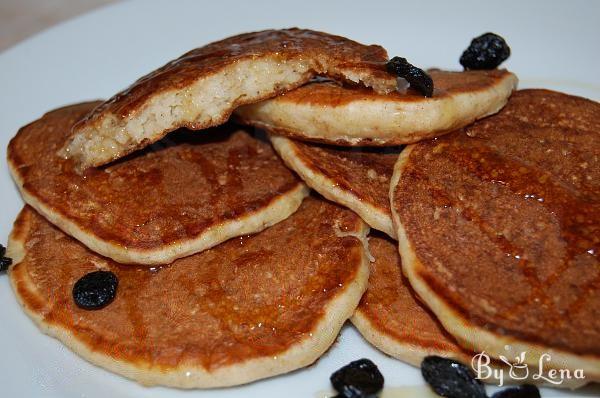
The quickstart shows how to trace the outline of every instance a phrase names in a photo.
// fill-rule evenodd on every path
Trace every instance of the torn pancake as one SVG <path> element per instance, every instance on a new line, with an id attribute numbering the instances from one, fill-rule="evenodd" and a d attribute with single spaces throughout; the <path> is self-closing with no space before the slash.
<path id="1" fill-rule="evenodd" d="M 269 100 L 240 107 L 234 112 L 241 121 L 277 134 L 299 139 L 346 146 L 384 146 L 406 144 L 441 135 L 469 124 L 473 121 L 497 112 L 503 107 L 517 84 L 517 76 L 505 70 L 496 70 L 455 72 L 431 70 L 430 74 L 434 82 L 434 97 L 428 98 L 411 89 L 384 95 L 360 86 L 347 87 L 331 82 L 309 84 Z"/>
<path id="2" fill-rule="evenodd" d="M 201 253 L 178 260 L 170 266 L 151 268 L 123 266 L 89 251 L 78 242 L 64 234 L 27 206 L 18 217 L 9 244 L 9 253 L 16 261 L 8 272 L 13 288 L 24 309 L 44 333 L 54 336 L 79 355 L 93 363 L 146 385 L 158 384 L 184 388 L 203 388 L 236 385 L 288 372 L 311 364 L 333 343 L 342 325 L 355 309 L 366 287 L 368 276 L 368 262 L 365 249 L 368 227 L 351 211 L 320 199 L 308 198 L 296 213 L 286 220 L 253 236 L 233 239 Z M 81 310 L 72 299 L 73 284 L 84 275 L 98 269 L 109 270 L 117 275 L 119 282 L 116 297 L 107 307 L 94 311 Z"/>
<path id="3" fill-rule="evenodd" d="M 234 131 L 228 127 L 213 130 L 210 134 L 197 135 L 184 131 L 176 132 L 152 148 L 104 168 L 91 168 L 80 174 L 72 160 L 57 157 L 56 152 L 66 142 L 72 124 L 98 103 L 87 103 L 62 108 L 51 112 L 20 130 L 10 143 L 8 149 L 9 168 L 25 200 L 49 220 L 96 252 L 122 263 L 163 264 L 206 249 L 233 237 L 257 232 L 287 217 L 296 210 L 309 189 L 283 164 L 270 145 L 242 130 Z"/>
<path id="4" fill-rule="evenodd" d="M 287 165 L 291 168 L 312 188 L 330 200 L 337 202 L 355 211 L 366 222 L 373 228 L 384 232 L 394 238 L 396 233 L 393 229 L 389 201 L 389 186 L 394 166 L 401 148 L 397 147 L 379 148 L 353 148 L 329 146 L 303 142 L 279 136 L 271 135 L 271 143 Z"/>
<path id="5" fill-rule="evenodd" d="M 369 249 L 374 260 L 370 265 L 369 285 L 351 320 L 366 340 L 385 353 L 403 361 L 418 367 L 426 356 L 433 355 L 451 358 L 470 365 L 473 353 L 460 347 L 452 336 L 448 334 L 430 311 L 415 295 L 401 270 L 401 262 L 396 242 L 383 236 L 371 235 L 369 239 Z"/>
<path id="6" fill-rule="evenodd" d="M 75 159 L 83 168 L 100 165 L 110 162 L 160 139 L 169 132 L 182 127 L 197 130 L 219 125 L 225 122 L 236 107 L 269 98 L 304 84 L 317 74 L 359 83 L 384 93 L 397 89 L 396 77 L 386 72 L 387 53 L 381 46 L 367 46 L 342 37 L 314 31 L 293 28 L 248 33 L 228 38 L 191 51 L 140 79 L 127 88 L 99 106 L 74 128 L 74 135 L 64 148 L 64 154 Z"/>
<path id="7" fill-rule="evenodd" d="M 444 137 L 410 146 L 402 152 L 396 165 L 390 192 L 394 224 L 397 229 L 404 270 L 412 286 L 449 332 L 462 344 L 472 344 L 478 352 L 484 350 L 496 358 L 502 355 L 512 358 L 525 351 L 525 363 L 537 368 L 544 353 L 544 366 L 570 370 L 583 369 L 587 382 L 600 380 L 600 264 L 597 258 L 600 240 L 600 103 L 547 90 L 524 90 L 514 93 L 507 105 L 499 114 Z"/>

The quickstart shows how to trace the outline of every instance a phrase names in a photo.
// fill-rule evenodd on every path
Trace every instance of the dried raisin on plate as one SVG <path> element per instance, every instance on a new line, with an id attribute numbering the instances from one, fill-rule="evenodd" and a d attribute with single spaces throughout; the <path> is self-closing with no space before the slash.
<path id="1" fill-rule="evenodd" d="M 508 387 L 493 394 L 491 398 L 540 398 L 541 396 L 538 388 L 533 385 L 526 384 L 521 386 Z"/>
<path id="2" fill-rule="evenodd" d="M 375 364 L 368 359 L 362 359 L 354 361 L 338 370 L 331 375 L 330 380 L 333 386 L 338 393 L 338 398 L 366 398 L 375 397 L 378 392 L 382 390 L 384 383 L 384 378 Z"/>
<path id="3" fill-rule="evenodd" d="M 7 257 L 1 257 L 0 260 L 0 272 L 2 272 L 7 271 L 10 266 L 12 263 L 12 259 Z"/>
<path id="4" fill-rule="evenodd" d="M 477 380 L 469 368 L 459 362 L 450 359 L 437 356 L 428 356 L 423 361 L 421 365 L 422 374 L 425 380 L 438 395 L 448 398 L 488 398 L 481 380 Z"/>
<path id="5" fill-rule="evenodd" d="M 8 257 L 5 257 L 6 252 L 6 248 L 2 245 L 0 245 L 0 272 L 3 272 L 8 270 L 8 269 L 12 263 L 12 259 Z"/>

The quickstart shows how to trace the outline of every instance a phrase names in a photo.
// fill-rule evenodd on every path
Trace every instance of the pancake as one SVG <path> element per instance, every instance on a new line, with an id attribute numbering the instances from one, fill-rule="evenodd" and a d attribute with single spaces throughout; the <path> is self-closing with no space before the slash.
<path id="1" fill-rule="evenodd" d="M 238 131 L 226 126 L 204 135 L 195 135 L 185 131 L 176 132 L 152 148 L 104 168 L 91 168 L 80 174 L 72 160 L 59 157 L 55 152 L 66 142 L 72 124 L 99 103 L 85 103 L 55 110 L 20 130 L 10 143 L 8 149 L 9 168 L 25 200 L 50 221 L 94 251 L 122 263 L 163 264 L 206 249 L 233 237 L 257 232 L 287 217 L 296 210 L 309 189 L 283 164 L 270 145 L 242 130 Z"/>
<path id="2" fill-rule="evenodd" d="M 99 106 L 74 128 L 74 135 L 66 146 L 64 153 L 80 162 L 82 168 L 101 165 L 110 162 L 160 139 L 168 132 L 183 127 L 198 130 L 223 124 L 236 107 L 269 98 L 304 84 L 317 74 L 359 83 L 383 93 L 397 89 L 397 78 L 386 71 L 387 53 L 381 46 L 367 46 L 342 37 L 314 31 L 293 28 L 281 30 L 269 30 L 238 35 L 193 50 L 140 79 L 127 88 Z"/>
<path id="3" fill-rule="evenodd" d="M 502 355 L 513 358 L 525 351 L 525 362 L 537 369 L 541 356 L 546 352 L 551 358 L 544 366 L 570 370 L 583 369 L 587 382 L 600 380 L 600 265 L 597 258 L 600 240 L 600 104 L 581 98 L 544 90 L 524 90 L 515 93 L 500 113 L 447 136 L 407 147 L 400 156 L 395 168 L 390 192 L 394 224 L 397 228 L 404 271 L 414 289 L 460 344 L 472 344 L 477 352 L 484 350 L 496 358 Z"/>
<path id="4" fill-rule="evenodd" d="M 371 235 L 369 239 L 369 249 L 374 260 L 370 265 L 369 285 L 351 320 L 364 338 L 384 353 L 418 367 L 426 356 L 433 355 L 452 358 L 466 364 L 471 364 L 472 352 L 460 347 L 452 336 L 448 334 L 427 307 L 416 297 L 407 280 L 402 274 L 400 257 L 398 253 L 396 242 L 383 236 Z"/>
<path id="5" fill-rule="evenodd" d="M 311 83 L 272 99 L 237 108 L 235 113 L 241 121 L 277 134 L 299 139 L 346 146 L 384 146 L 406 144 L 441 135 L 469 124 L 475 120 L 497 112 L 503 107 L 517 84 L 517 76 L 505 70 L 496 70 L 453 72 L 431 69 L 430 74 L 434 82 L 434 97 L 428 98 L 409 88 L 385 95 L 359 86 L 347 87 L 331 82 Z"/>
<path id="6" fill-rule="evenodd" d="M 351 319 L 353 324 L 367 341 L 386 354 L 419 368 L 425 356 L 434 355 L 453 359 L 471 367 L 475 353 L 471 344 L 461 347 L 453 336 L 446 331 L 434 315 L 418 297 L 401 271 L 401 261 L 397 248 L 397 243 L 389 238 L 376 234 L 368 236 L 370 252 L 374 260 L 370 264 L 368 287 Z M 496 372 L 501 371 L 508 375 L 509 368 L 497 359 L 492 358 L 488 366 Z M 492 384 L 504 383 L 511 384 L 516 381 L 497 378 L 499 374 L 491 374 L 482 381 Z M 562 388 L 579 388 L 583 384 L 576 380 L 563 383 Z M 531 384 L 544 384 L 544 380 L 535 380 L 532 375 L 521 381 Z M 552 387 L 550 383 L 545 384 Z"/>
<path id="7" fill-rule="evenodd" d="M 291 168 L 312 188 L 327 198 L 351 209 L 373 228 L 384 232 L 394 238 L 395 233 L 392 223 L 389 201 L 389 186 L 394 166 L 401 148 L 397 147 L 385 148 L 353 148 L 329 146 L 312 143 L 304 142 L 279 136 L 271 135 L 271 143 L 287 165 Z"/>
<path id="8" fill-rule="evenodd" d="M 149 268 L 123 266 L 89 251 L 81 244 L 64 234 L 28 207 L 18 217 L 9 244 L 9 254 L 16 262 L 8 271 L 13 288 L 24 309 L 43 332 L 58 339 L 88 361 L 146 385 L 164 385 L 185 388 L 203 388 L 236 385 L 287 372 L 311 364 L 332 344 L 345 320 L 351 316 L 366 287 L 368 276 L 368 261 L 364 247 L 368 229 L 355 213 L 320 199 L 308 198 L 292 217 L 258 234 L 230 240 L 204 252 L 178 260 L 170 266 Z M 82 310 L 74 304 L 71 293 L 74 282 L 87 273 L 98 269 L 109 270 L 118 275 L 119 283 L 115 300 L 103 309 L 92 311 Z"/>

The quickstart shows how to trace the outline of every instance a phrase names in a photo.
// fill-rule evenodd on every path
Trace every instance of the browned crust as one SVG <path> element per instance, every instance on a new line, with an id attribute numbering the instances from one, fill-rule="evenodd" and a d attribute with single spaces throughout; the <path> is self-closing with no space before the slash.
<path id="1" fill-rule="evenodd" d="M 273 54 L 279 56 L 282 62 L 298 57 L 318 59 L 324 57 L 344 68 L 350 67 L 367 70 L 385 80 L 392 78 L 385 70 L 385 63 L 387 59 L 387 53 L 382 47 L 375 45 L 367 46 L 343 37 L 305 29 L 291 28 L 290 29 L 258 31 L 233 36 L 190 51 L 138 80 L 129 87 L 96 107 L 81 123 L 83 124 L 92 123 L 99 118 L 103 112 L 109 112 L 124 118 L 136 112 L 150 97 L 167 90 L 185 88 L 200 77 L 217 73 L 225 67 L 244 59 L 254 59 Z M 333 77 L 344 78 L 341 74 L 337 75 L 332 70 Z M 237 105 L 243 104 L 245 100 L 241 99 Z"/>
<path id="2" fill-rule="evenodd" d="M 427 355 L 435 355 L 457 359 L 464 363 L 470 363 L 473 353 L 460 347 L 453 337 L 445 331 L 432 312 L 418 299 L 405 276 L 401 273 L 401 264 L 396 242 L 372 233 L 369 238 L 370 253 L 374 259 L 371 264 L 368 288 L 354 314 L 352 321 L 366 339 L 379 349 L 396 358 L 418 367 Z"/>
<path id="3" fill-rule="evenodd" d="M 160 307 L 168 303 L 179 313 L 180 302 L 169 302 L 169 297 L 180 297 L 179 293 L 164 292 L 162 304 L 153 309 L 158 315 L 145 311 L 138 320 L 133 314 L 143 298 L 135 296 L 147 293 L 147 276 L 165 279 L 164 273 L 177 272 L 183 268 L 191 270 L 189 277 L 205 282 L 192 287 L 182 279 L 179 288 L 192 290 L 188 298 L 191 305 L 202 289 L 211 289 L 201 265 L 202 258 L 211 258 L 211 253 L 188 257 L 171 267 L 153 271 L 121 267 L 82 248 L 79 244 L 51 226 L 27 206 L 19 215 L 9 242 L 9 254 L 17 259 L 9 272 L 13 289 L 25 310 L 45 333 L 57 338 L 87 360 L 146 385 L 159 384 L 185 388 L 205 388 L 240 384 L 282 373 L 310 364 L 320 356 L 334 340 L 343 323 L 352 313 L 366 287 L 368 275 L 368 263 L 364 246 L 368 230 L 359 218 L 348 211 L 326 203 L 324 211 L 334 211 L 328 223 L 318 226 L 323 242 L 338 239 L 336 244 L 322 248 L 322 255 L 327 258 L 319 267 L 319 272 L 308 278 L 311 283 L 327 285 L 327 289 L 316 289 L 312 303 L 310 327 L 301 333 L 294 332 L 307 322 L 307 313 L 293 305 L 295 290 L 289 292 L 289 306 L 299 318 L 287 332 L 284 323 L 263 315 L 281 329 L 270 338 L 276 340 L 267 345 L 253 339 L 266 333 L 249 335 L 232 346 L 222 345 L 209 352 L 195 348 L 192 342 L 203 338 L 192 333 L 183 346 L 168 346 L 151 340 L 159 337 L 141 330 L 127 331 L 127 324 L 115 325 L 107 335 L 100 334 L 113 321 L 108 318 L 122 319 L 125 312 L 134 325 L 143 319 L 147 322 L 163 313 Z M 113 303 L 99 311 L 83 311 L 74 306 L 69 287 L 80 274 L 96 268 L 114 271 L 120 279 L 117 297 Z M 239 242 L 232 242 L 228 247 L 239 252 L 232 265 L 220 262 L 221 266 L 235 266 L 235 275 L 246 273 L 252 279 L 252 268 L 259 259 L 245 248 L 237 249 Z M 294 221 L 290 220 L 273 232 L 265 232 L 274 240 L 284 237 Z M 252 283 L 233 297 L 262 293 L 261 283 Z M 328 263 L 342 247 L 346 249 L 348 263 Z M 252 322 L 252 314 L 232 314 L 232 321 Z M 234 331 L 227 328 L 228 319 L 222 319 L 224 333 L 230 333 L 237 339 Z M 331 227 L 340 229 L 338 238 L 331 238 Z M 305 206 L 313 210 L 317 199 L 309 199 Z M 272 297 L 270 301 L 286 303 L 285 297 Z M 56 245 L 48 252 L 35 246 Z M 162 330 L 161 333 L 178 333 L 179 322 L 172 331 Z M 57 271 L 52 261 L 58 261 L 64 269 Z M 207 324 L 195 328 L 211 330 L 214 326 Z M 62 251 L 66 254 L 61 260 L 53 251 Z M 105 324 L 103 328 L 96 334 L 95 324 Z M 280 245 L 277 249 L 292 252 L 294 248 L 283 249 Z M 44 261 L 44 268 L 40 268 L 36 261 Z M 272 274 L 280 275 L 273 264 Z M 228 302 L 230 296 L 225 295 L 221 301 Z M 257 308 L 272 308 L 260 303 Z M 190 267 L 197 257 L 200 263 Z M 249 239 L 262 239 L 259 234 Z M 178 275 L 171 277 L 176 281 L 181 279 Z M 140 286 L 131 291 L 132 284 Z M 320 223 L 308 220 L 313 226 Z M 205 300 L 213 300 L 209 293 Z M 307 215 L 306 208 L 299 214 Z M 146 300 L 157 300 L 156 295 Z M 122 340 L 117 336 L 125 332 Z M 137 338 L 142 340 L 132 345 Z M 293 261 L 303 261 L 298 257 Z"/>
<path id="4" fill-rule="evenodd" d="M 542 132 L 555 139 L 557 134 L 574 134 L 566 141 L 579 142 L 574 133 L 579 130 L 581 137 L 597 137 L 599 129 L 598 119 L 592 115 L 600 115 L 598 104 L 591 101 L 546 90 L 523 90 L 516 93 L 505 109 L 498 115 L 466 129 L 466 137 L 463 132 L 455 132 L 456 137 L 435 142 L 409 146 L 401 155 L 396 165 L 390 193 L 394 223 L 397 229 L 404 269 L 413 287 L 435 313 L 448 331 L 456 337 L 461 344 L 473 344 L 478 351 L 484 349 L 492 355 L 518 355 L 520 351 L 528 351 L 527 361 L 536 367 L 541 354 L 548 353 L 552 355 L 552 361 L 547 366 L 557 368 L 584 369 L 588 381 L 600 379 L 600 358 L 595 348 L 578 349 L 562 336 L 560 342 L 554 340 L 550 343 L 539 335 L 510 326 L 502 316 L 497 317 L 483 316 L 470 310 L 470 304 L 456 294 L 456 289 L 462 289 L 463 294 L 468 294 L 464 286 L 450 288 L 438 274 L 438 270 L 447 265 L 438 261 L 438 265 L 424 260 L 422 243 L 413 241 L 414 227 L 406 217 L 406 203 L 399 202 L 400 184 L 414 186 L 414 164 L 422 164 L 424 159 L 431 163 L 434 154 L 454 153 L 448 149 L 458 142 L 472 142 L 474 146 L 467 152 L 477 155 L 482 149 L 476 146 L 489 140 L 496 151 L 507 150 L 501 145 L 524 145 L 521 149 L 513 146 L 511 150 L 518 150 L 524 160 L 523 167 L 513 177 L 526 175 L 527 168 L 535 167 L 552 176 L 551 180 L 544 178 L 539 180 L 550 181 L 575 194 L 577 198 L 570 207 L 571 212 L 584 211 L 584 205 L 574 203 L 580 200 L 598 200 L 598 186 L 594 179 L 579 178 L 582 170 L 573 169 L 574 162 L 583 152 L 592 153 L 597 150 L 598 140 L 581 142 L 580 152 L 557 160 L 555 152 L 549 151 L 543 156 L 539 156 L 539 148 L 525 146 L 526 142 Z M 564 229 L 562 210 L 556 208 L 556 198 L 550 194 L 554 188 L 545 188 L 542 206 L 553 206 L 555 215 Z M 520 180 L 509 180 L 503 183 L 520 193 Z M 506 133 L 515 135 L 512 141 L 497 141 L 499 136 Z M 588 284 L 590 291 L 577 294 L 591 297 L 598 288 Z M 480 169 L 487 170 L 483 165 L 494 161 L 493 157 L 484 157 Z M 533 188 L 529 195 L 541 187 L 536 180 L 529 180 Z M 592 307 L 588 306 L 589 322 L 596 322 Z M 506 273 L 501 263 L 491 272 Z M 553 283 L 553 296 L 558 297 L 560 287 Z M 506 176 L 500 171 L 494 178 L 504 182 Z M 453 163 L 459 168 L 466 161 L 453 159 Z M 568 143 L 560 148 L 566 155 L 570 152 Z M 596 174 L 593 164 L 589 164 L 586 169 Z M 470 221 L 469 207 L 465 207 L 466 219 Z M 553 258 L 552 249 L 546 252 L 547 258 Z M 536 308 L 540 305 L 532 303 L 526 308 Z M 590 333 L 589 328 L 581 327 L 580 331 Z M 457 253 L 458 258 L 467 258 L 464 253 Z M 573 222 L 578 216 L 572 215 L 568 218 Z M 550 323 L 547 330 L 553 330 L 554 326 Z M 475 193 L 476 187 L 470 187 L 471 192 Z M 585 281 L 586 274 L 578 277 Z M 518 274 L 513 281 L 516 287 Z M 517 224 L 525 221 L 514 219 Z M 504 163 L 509 170 L 515 169 Z M 466 233 L 458 228 L 457 233 Z M 586 239 L 584 234 L 577 239 Z M 487 252 L 486 257 L 495 255 Z M 530 248 L 536 242 L 530 242 Z M 491 275 L 480 275 L 485 278 Z M 566 312 L 565 317 L 572 315 Z"/>
<path id="5" fill-rule="evenodd" d="M 369 246 L 372 257 L 368 287 L 351 319 L 353 324 L 367 341 L 386 354 L 419 368 L 425 356 L 435 355 L 454 359 L 468 366 L 472 365 L 475 352 L 471 343 L 462 348 L 454 337 L 447 332 L 431 311 L 415 293 L 406 277 L 402 274 L 400 258 L 397 249 L 397 244 L 379 234 L 370 234 L 369 239 Z M 509 372 L 508 367 L 497 358 L 491 358 L 490 366 L 496 371 L 501 369 L 505 375 Z M 531 373 L 526 380 L 519 380 L 523 383 L 554 386 L 541 379 L 535 379 Z M 570 380 L 564 382 L 561 387 L 570 389 L 581 387 L 586 381 Z M 501 381 L 495 374 L 482 381 L 492 384 L 497 384 Z M 512 384 L 514 380 L 502 378 L 502 382 Z"/>
<path id="6" fill-rule="evenodd" d="M 322 146 L 311 143 L 298 141 L 279 136 L 271 135 L 271 142 L 288 167 L 292 169 L 312 188 L 327 198 L 349 208 L 354 211 L 373 228 L 384 232 L 393 238 L 395 237 L 389 205 L 389 183 L 393 170 L 393 165 L 401 148 L 387 148 L 383 150 L 365 149 L 361 151 L 329 146 Z"/>
<path id="7" fill-rule="evenodd" d="M 21 128 L 9 144 L 7 154 L 9 169 L 26 202 L 67 233 L 75 237 L 93 250 L 122 263 L 163 264 L 212 246 L 234 236 L 257 232 L 288 216 L 297 208 L 309 190 L 281 164 L 277 169 L 288 176 L 286 182 L 264 197 L 262 202 L 247 203 L 242 199 L 226 208 L 227 217 L 220 219 L 215 212 L 213 219 L 187 226 L 185 232 L 178 235 L 168 227 L 160 231 L 160 239 L 148 238 L 157 234 L 148 230 L 148 237 L 131 234 L 136 228 L 123 217 L 119 217 L 112 226 L 95 221 L 99 214 L 124 194 L 124 206 L 129 206 L 139 200 L 165 203 L 161 218 L 166 219 L 169 213 L 174 225 L 183 221 L 172 215 L 187 211 L 183 208 L 173 209 L 175 213 L 167 211 L 167 205 L 181 195 L 184 189 L 160 191 L 160 186 L 155 182 L 150 193 L 145 186 L 153 178 L 138 180 L 138 176 L 150 172 L 158 156 L 163 158 L 169 149 L 160 149 L 155 157 L 146 161 L 142 158 L 155 154 L 149 152 L 102 170 L 91 169 L 82 175 L 76 171 L 72 161 L 59 158 L 55 153 L 67 133 L 62 126 L 69 126 L 98 102 L 91 102 L 66 107 L 47 113 L 41 119 Z M 105 171 L 121 169 L 131 179 L 126 191 L 113 189 L 106 179 Z M 139 206 L 133 209 L 117 208 L 122 216 L 133 216 L 129 221 L 133 222 Z M 78 198 L 76 193 L 84 187 L 96 193 Z M 87 201 L 100 209 L 90 215 L 85 208 Z M 168 158 L 174 160 L 190 154 L 183 152 Z M 177 181 L 172 180 L 166 185 L 177 188 Z M 136 192 L 146 192 L 144 198 L 136 197 Z M 224 130 L 214 135 L 230 134 Z M 36 134 L 36 139 L 31 143 L 31 134 Z M 273 152 L 272 157 L 279 163 Z M 244 202 L 250 207 L 243 208 Z M 198 202 L 195 206 L 205 206 Z"/>
<path id="8" fill-rule="evenodd" d="M 180 120 L 166 130 L 153 132 L 142 141 L 133 143 L 119 151 L 118 155 L 108 160 L 113 160 L 128 154 L 162 138 L 169 132 L 182 127 L 197 130 L 221 124 L 227 120 L 236 107 L 265 99 L 293 89 L 305 83 L 316 74 L 324 74 L 333 78 L 357 81 L 387 93 L 396 87 L 396 78 L 384 70 L 388 55 L 382 47 L 374 45 L 367 46 L 342 37 L 316 31 L 294 28 L 278 30 L 268 30 L 237 35 L 193 50 L 172 61 L 138 80 L 129 87 L 98 106 L 76 125 L 73 130 L 75 135 L 88 128 L 100 129 L 104 119 L 108 116 L 123 120 L 135 118 L 137 113 L 147 107 L 150 100 L 166 92 L 173 91 L 182 91 L 199 80 L 215 76 L 226 71 L 231 66 L 244 61 L 254 61 L 264 59 L 275 59 L 282 64 L 294 61 L 305 61 L 311 64 L 308 71 L 296 81 L 282 86 L 276 86 L 272 92 L 259 96 L 249 93 L 234 100 L 224 112 L 208 121 L 200 123 L 192 121 Z M 83 166 L 98 166 L 108 161 L 92 162 L 84 159 Z"/>

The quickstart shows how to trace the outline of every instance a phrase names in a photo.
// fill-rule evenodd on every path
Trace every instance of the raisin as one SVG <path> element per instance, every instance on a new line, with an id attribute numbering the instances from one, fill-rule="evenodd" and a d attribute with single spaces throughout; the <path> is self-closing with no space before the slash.
<path id="1" fill-rule="evenodd" d="M 116 275 L 109 271 L 95 271 L 85 275 L 74 284 L 73 291 L 73 297 L 77 306 L 83 309 L 92 310 L 102 308 L 111 303 L 115 297 L 118 285 L 118 280 Z"/>
<path id="2" fill-rule="evenodd" d="M 0 256 L 0 272 L 2 272 L 7 271 L 9 267 L 12 263 L 12 259 L 7 257 L 2 256 L 1 258 Z"/>
<path id="3" fill-rule="evenodd" d="M 6 252 L 6 248 L 2 245 L 0 243 L 0 272 L 4 272 L 8 270 L 8 269 L 12 263 L 12 259 L 7 257 L 5 257 Z"/>
<path id="4" fill-rule="evenodd" d="M 421 365 L 422 374 L 425 380 L 438 395 L 449 398 L 487 398 L 484 386 L 481 381 L 476 379 L 468 367 L 456 361 L 438 356 L 428 356 L 423 361 Z"/>
<path id="5" fill-rule="evenodd" d="M 338 370 L 331 375 L 330 380 L 335 390 L 339 393 L 338 397 L 343 398 L 364 398 L 375 397 L 377 393 L 382 390 L 384 383 L 384 378 L 374 363 L 368 359 L 362 359 L 354 361 Z"/>
<path id="6" fill-rule="evenodd" d="M 432 78 L 423 70 L 409 63 L 405 58 L 399 57 L 393 57 L 386 65 L 387 71 L 407 80 L 411 87 L 415 89 L 426 97 L 432 97 L 434 87 Z"/>
<path id="7" fill-rule="evenodd" d="M 489 70 L 497 67 L 510 56 L 510 48 L 504 39 L 499 35 L 492 33 L 487 33 L 475 38 L 471 41 L 470 45 L 462 54 L 459 61 L 462 66 L 467 70 Z"/>
<path id="8" fill-rule="evenodd" d="M 541 396 L 538 388 L 533 385 L 526 384 L 521 386 L 509 387 L 504 389 L 497 392 L 492 395 L 492 398 L 540 398 Z"/>

